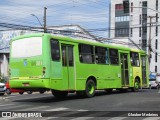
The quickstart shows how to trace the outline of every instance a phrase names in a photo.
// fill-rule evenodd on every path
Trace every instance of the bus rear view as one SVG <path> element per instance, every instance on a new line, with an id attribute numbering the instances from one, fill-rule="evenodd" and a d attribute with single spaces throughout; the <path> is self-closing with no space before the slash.
<path id="1" fill-rule="evenodd" d="M 11 44 L 10 66 L 10 84 L 11 88 L 15 88 L 27 90 L 42 90 L 46 88 L 48 84 L 44 84 L 49 80 L 44 79 L 46 78 L 45 73 L 46 67 L 44 67 L 43 56 L 43 49 L 42 51 L 43 43 L 43 36 L 41 35 L 33 36 L 29 35 L 31 36 L 25 36 L 19 37 L 13 40 Z"/>

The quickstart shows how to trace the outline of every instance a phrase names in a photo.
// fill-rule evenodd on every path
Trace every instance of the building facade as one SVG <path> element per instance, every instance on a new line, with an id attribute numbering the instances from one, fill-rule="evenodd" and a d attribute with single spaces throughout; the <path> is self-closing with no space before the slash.
<path id="1" fill-rule="evenodd" d="M 123 2 L 125 0 L 111 0 L 110 5 L 110 30 L 109 34 L 110 38 L 117 38 L 119 37 L 128 38 L 135 42 L 135 44 L 145 51 L 150 54 L 150 72 L 153 72 L 160 73 L 160 37 L 159 20 L 158 16 L 160 15 L 160 1 L 158 0 L 128 0 L 129 4 L 129 8 L 128 9 L 124 9 Z"/>

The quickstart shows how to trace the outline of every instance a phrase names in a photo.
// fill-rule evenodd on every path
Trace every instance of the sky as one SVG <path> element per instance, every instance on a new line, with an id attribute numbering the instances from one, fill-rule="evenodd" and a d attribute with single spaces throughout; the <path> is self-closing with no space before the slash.
<path id="1" fill-rule="evenodd" d="M 5 23 L 22 25 L 33 26 L 40 26 L 40 24 L 37 19 L 36 17 L 31 15 L 32 14 L 36 15 L 43 26 L 44 7 L 47 7 L 47 12 L 46 10 L 47 16 L 47 26 L 52 26 L 67 25 L 74 24 L 79 25 L 87 30 L 91 31 L 91 29 L 95 29 L 90 33 L 97 35 L 101 37 L 106 37 L 108 36 L 109 16 L 109 4 L 110 0 L 1 0 L 0 3 L 0 7 L 1 11 L 0 14 L 1 20 L 0 18 L 0 23 Z"/>

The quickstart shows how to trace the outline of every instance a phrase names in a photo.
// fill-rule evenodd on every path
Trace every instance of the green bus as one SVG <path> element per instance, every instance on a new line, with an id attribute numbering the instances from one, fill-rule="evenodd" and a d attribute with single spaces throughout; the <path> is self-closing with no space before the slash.
<path id="1" fill-rule="evenodd" d="M 134 91 L 138 91 L 140 88 L 148 86 L 148 67 L 147 56 L 145 52 L 141 50 L 137 50 L 125 47 L 116 46 L 107 44 L 103 44 L 99 42 L 75 39 L 67 37 L 61 36 L 54 36 L 50 34 L 44 33 L 34 33 L 36 34 L 31 34 L 17 37 L 11 41 L 10 68 L 10 80 L 9 80 L 11 88 L 22 89 L 28 91 L 42 91 L 51 90 L 53 95 L 56 97 L 65 97 L 70 92 L 76 92 L 77 95 L 89 97 L 93 97 L 96 90 L 105 90 L 110 93 L 113 89 L 122 90 L 132 89 Z"/>

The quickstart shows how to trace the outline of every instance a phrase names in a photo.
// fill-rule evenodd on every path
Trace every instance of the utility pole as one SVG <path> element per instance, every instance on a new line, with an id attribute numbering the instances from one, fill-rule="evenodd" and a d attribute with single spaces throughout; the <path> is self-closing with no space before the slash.
<path id="1" fill-rule="evenodd" d="M 44 9 L 44 33 L 47 33 L 46 26 L 46 12 L 47 8 L 45 6 Z"/>
<path id="2" fill-rule="evenodd" d="M 152 23 L 152 19 L 158 17 L 156 16 L 148 16 L 148 17 L 150 20 L 149 25 L 150 23 L 149 30 L 149 34 L 148 47 L 148 55 L 149 65 L 149 69 L 150 69 L 151 55 L 152 50 L 151 45 L 151 29 Z"/>

